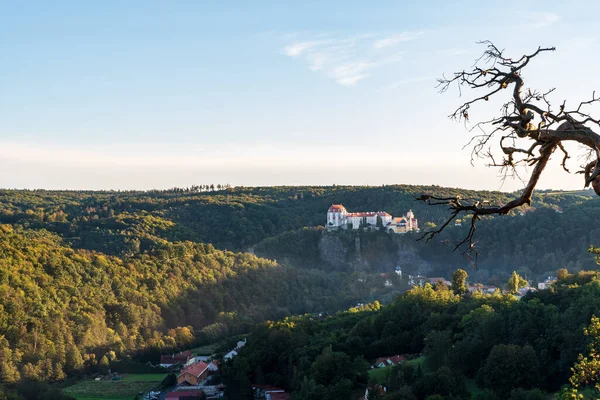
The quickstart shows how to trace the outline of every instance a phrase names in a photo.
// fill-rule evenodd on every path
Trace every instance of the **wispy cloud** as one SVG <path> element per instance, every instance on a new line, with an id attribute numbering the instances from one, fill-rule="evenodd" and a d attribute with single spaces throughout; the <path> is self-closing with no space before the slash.
<path id="1" fill-rule="evenodd" d="M 390 89 L 395 89 L 401 86 L 407 85 L 408 84 L 426 81 L 430 81 L 433 85 L 435 82 L 436 77 L 432 76 L 425 76 L 423 77 L 418 77 L 400 80 L 396 81 L 392 83 L 385 88 Z"/>
<path id="2" fill-rule="evenodd" d="M 305 51 L 320 45 L 327 43 L 327 41 L 321 41 L 308 41 L 296 43 L 286 46 L 283 50 L 284 54 L 293 57 L 299 56 Z"/>
<path id="3" fill-rule="evenodd" d="M 452 56 L 467 55 L 471 53 L 471 51 L 467 49 L 461 48 L 449 48 L 451 49 L 441 50 L 439 53 L 446 56 Z"/>
<path id="4" fill-rule="evenodd" d="M 558 22 L 561 18 L 561 16 L 555 13 L 549 12 L 533 12 L 524 15 L 526 26 L 529 28 L 534 28 L 536 29 L 545 28 L 554 24 Z"/>
<path id="5" fill-rule="evenodd" d="M 414 40 L 423 35 L 423 32 L 404 32 L 402 33 L 396 34 L 377 40 L 373 44 L 373 48 L 379 49 L 394 46 L 399 44 L 403 42 L 406 42 Z"/>
<path id="6" fill-rule="evenodd" d="M 408 32 L 385 36 L 372 33 L 350 36 L 331 35 L 306 38 L 288 44 L 283 47 L 282 53 L 287 56 L 305 61 L 311 71 L 319 72 L 343 86 L 353 86 L 364 79 L 373 75 L 374 70 L 385 65 L 396 63 L 402 60 L 404 52 L 392 47 L 402 42 L 413 40 L 420 36 L 421 32 L 411 33 Z"/>

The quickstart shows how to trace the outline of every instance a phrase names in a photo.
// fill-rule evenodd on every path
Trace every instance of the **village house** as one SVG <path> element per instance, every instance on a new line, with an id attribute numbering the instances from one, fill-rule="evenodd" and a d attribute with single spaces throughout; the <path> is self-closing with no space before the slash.
<path id="1" fill-rule="evenodd" d="M 245 346 L 247 342 L 247 341 L 246 337 L 242 340 L 237 342 L 236 347 L 223 356 L 224 360 L 230 360 L 237 355 L 240 349 Z"/>
<path id="2" fill-rule="evenodd" d="M 172 392 L 168 392 L 165 397 L 165 400 L 194 400 L 203 398 L 204 394 L 202 391 L 176 391 Z"/>
<path id="3" fill-rule="evenodd" d="M 552 276 L 548 276 L 548 278 L 542 282 L 539 282 L 536 289 L 541 290 L 549 289 L 554 282 L 556 282 L 557 278 Z"/>
<path id="4" fill-rule="evenodd" d="M 169 355 L 162 355 L 160 361 L 160 366 L 166 368 L 171 367 L 175 365 L 184 365 L 194 356 L 190 350 L 186 350 L 186 351 L 175 354 Z"/>
<path id="5" fill-rule="evenodd" d="M 373 365 L 374 368 L 385 368 L 385 367 L 397 365 L 406 361 L 405 357 L 401 355 L 394 355 L 396 356 L 383 357 L 377 358 Z"/>
<path id="6" fill-rule="evenodd" d="M 425 276 L 417 275 L 416 277 L 411 275 L 408 275 L 409 281 L 409 286 L 413 287 L 416 286 L 425 286 L 423 285 L 427 282 L 427 278 Z"/>
<path id="7" fill-rule="evenodd" d="M 404 233 L 418 230 L 418 222 L 411 210 L 404 216 L 394 218 L 393 216 L 384 211 L 368 212 L 359 212 L 349 213 L 342 204 L 332 204 L 327 213 L 327 227 L 329 230 L 344 229 L 350 229 L 354 230 L 363 227 L 367 227 L 373 229 L 383 229 L 387 232 L 392 233 Z"/>
<path id="8" fill-rule="evenodd" d="M 238 353 L 236 350 L 231 350 L 231 351 L 224 355 L 223 358 L 225 360 L 230 360 L 234 358 Z"/>
<path id="9" fill-rule="evenodd" d="M 208 364 L 209 374 L 209 375 L 216 374 L 219 370 L 219 368 L 218 361 L 214 360 Z"/>
<path id="10" fill-rule="evenodd" d="M 196 386 L 206 379 L 208 375 L 209 371 L 209 365 L 201 361 L 194 364 L 189 365 L 182 369 L 179 374 L 177 378 L 177 382 L 179 385 L 185 383 L 192 386 Z"/>
<path id="11" fill-rule="evenodd" d="M 532 292 L 532 293 L 537 291 L 537 289 L 533 287 L 526 287 L 518 289 L 518 294 L 515 294 L 515 297 L 520 300 L 523 297 L 529 293 Z"/>
<path id="12" fill-rule="evenodd" d="M 253 384 L 252 386 L 254 394 L 254 399 L 277 400 L 289 400 L 289 394 L 285 392 L 285 390 L 280 388 L 269 385 L 265 385 Z"/>

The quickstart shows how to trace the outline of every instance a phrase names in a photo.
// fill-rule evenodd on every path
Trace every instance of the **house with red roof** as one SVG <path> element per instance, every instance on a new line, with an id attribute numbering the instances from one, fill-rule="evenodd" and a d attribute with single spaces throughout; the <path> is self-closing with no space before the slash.
<path id="1" fill-rule="evenodd" d="M 160 367 L 168 368 L 174 365 L 182 365 L 186 364 L 189 359 L 193 358 L 193 354 L 190 350 L 186 350 L 186 351 L 178 353 L 174 353 L 170 355 L 162 355 L 160 361 Z"/>
<path id="2" fill-rule="evenodd" d="M 199 400 L 205 398 L 205 394 L 201 391 L 176 391 L 172 392 L 168 392 L 166 395 L 165 400 Z"/>
<path id="3" fill-rule="evenodd" d="M 192 386 L 196 386 L 206 379 L 208 375 L 209 371 L 209 365 L 202 361 L 195 363 L 187 366 L 181 370 L 177 378 L 177 383 L 180 384 L 186 383 Z"/>
<path id="4" fill-rule="evenodd" d="M 400 364 L 406 361 L 405 357 L 401 355 L 396 355 L 392 356 L 384 357 L 377 358 L 374 364 L 373 363 L 373 367 L 378 368 L 383 368 Z"/>
<path id="5" fill-rule="evenodd" d="M 288 393 L 286 393 L 284 389 L 269 385 L 265 385 L 253 384 L 254 397 L 257 399 L 274 400 L 289 400 L 290 397 Z"/>

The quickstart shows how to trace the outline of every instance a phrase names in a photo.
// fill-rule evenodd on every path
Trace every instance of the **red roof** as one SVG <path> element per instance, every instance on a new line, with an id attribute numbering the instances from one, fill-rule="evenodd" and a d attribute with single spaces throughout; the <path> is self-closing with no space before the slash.
<path id="1" fill-rule="evenodd" d="M 329 207 L 329 212 L 341 212 L 346 210 L 344 206 L 340 204 L 332 204 L 330 208 Z"/>
<path id="2" fill-rule="evenodd" d="M 181 370 L 179 376 L 183 375 L 185 373 L 189 373 L 197 377 L 198 377 L 208 368 L 208 364 L 205 363 L 201 361 L 190 365 L 186 367 Z"/>
<path id="3" fill-rule="evenodd" d="M 160 364 L 172 364 L 174 363 L 173 356 L 171 355 L 162 355 L 160 360 Z"/>
<path id="4" fill-rule="evenodd" d="M 393 365 L 395 365 L 400 363 L 406 361 L 406 359 L 404 356 L 400 355 L 396 355 L 394 356 L 388 358 L 395 364 Z"/>
<path id="5" fill-rule="evenodd" d="M 288 400 L 289 398 L 289 394 L 284 392 L 270 392 L 269 395 L 271 400 Z"/>
<path id="6" fill-rule="evenodd" d="M 191 351 L 189 350 L 187 350 L 174 355 L 174 360 L 186 362 L 189 358 L 193 357 L 193 355 Z"/>
<path id="7" fill-rule="evenodd" d="M 367 217 L 380 216 L 387 217 L 387 216 L 391 217 L 390 213 L 380 211 L 378 212 L 362 212 L 348 213 L 347 216 L 350 217 Z"/>
<path id="8" fill-rule="evenodd" d="M 386 366 L 392 365 L 396 365 L 400 363 L 405 361 L 407 359 L 403 356 L 399 355 L 395 355 L 395 356 L 382 357 L 378 358 L 377 359 L 374 364 L 374 365 L 378 365 L 383 362 Z"/>
<path id="9" fill-rule="evenodd" d="M 175 392 L 168 392 L 166 395 L 165 400 L 178 400 L 182 397 L 195 397 L 200 398 L 200 397 L 203 392 L 195 391 L 177 391 Z"/>

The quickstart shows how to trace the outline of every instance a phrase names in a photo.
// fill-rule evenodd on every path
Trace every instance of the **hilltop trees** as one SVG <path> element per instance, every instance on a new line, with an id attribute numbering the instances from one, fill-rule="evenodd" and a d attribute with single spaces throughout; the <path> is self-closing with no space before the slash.
<path id="1" fill-rule="evenodd" d="M 522 277 L 515 271 L 514 270 L 507 284 L 507 288 L 510 293 L 513 294 L 517 294 L 519 289 L 525 287 L 529 285 L 528 281 L 526 280 Z"/>
<path id="2" fill-rule="evenodd" d="M 452 289 L 455 294 L 461 295 L 467 292 L 466 280 L 468 276 L 467 272 L 461 269 L 457 269 L 452 276 Z"/>
<path id="3" fill-rule="evenodd" d="M 552 155 L 558 152 L 564 171 L 569 172 L 566 162 L 571 157 L 564 145 L 570 142 L 577 143 L 587 149 L 583 156 L 586 161 L 577 172 L 583 174 L 583 183 L 586 188 L 591 184 L 596 193 L 600 196 L 600 135 L 594 131 L 600 124 L 600 119 L 592 116 L 591 107 L 600 103 L 600 98 L 593 93 L 590 99 L 571 106 L 564 100 L 556 109 L 551 102 L 554 88 L 545 91 L 526 87 L 524 73 L 530 62 L 546 53 L 555 51 L 555 47 L 540 47 L 532 53 L 515 58 L 509 56 L 491 42 L 484 40 L 485 51 L 471 69 L 461 71 L 438 80 L 438 86 L 442 94 L 455 84 L 461 90 L 468 89 L 478 92 L 472 99 L 459 106 L 449 118 L 469 124 L 475 113 L 474 106 L 505 96 L 500 115 L 475 123 L 471 128 L 475 133 L 469 144 L 472 144 L 472 160 L 479 158 L 487 159 L 490 166 L 499 168 L 505 177 L 523 174 L 522 166 L 532 167 L 527 185 L 517 197 L 507 202 L 493 203 L 486 199 L 467 201 L 458 197 L 441 197 L 424 193 L 419 199 L 431 205 L 448 205 L 452 211 L 449 218 L 440 228 L 424 233 L 428 240 L 436 236 L 457 218 L 470 218 L 470 228 L 465 238 L 456 245 L 455 250 L 466 243 L 468 252 L 474 248 L 473 238 L 477 221 L 486 216 L 507 214 L 513 209 L 532 202 L 532 195 Z"/>

